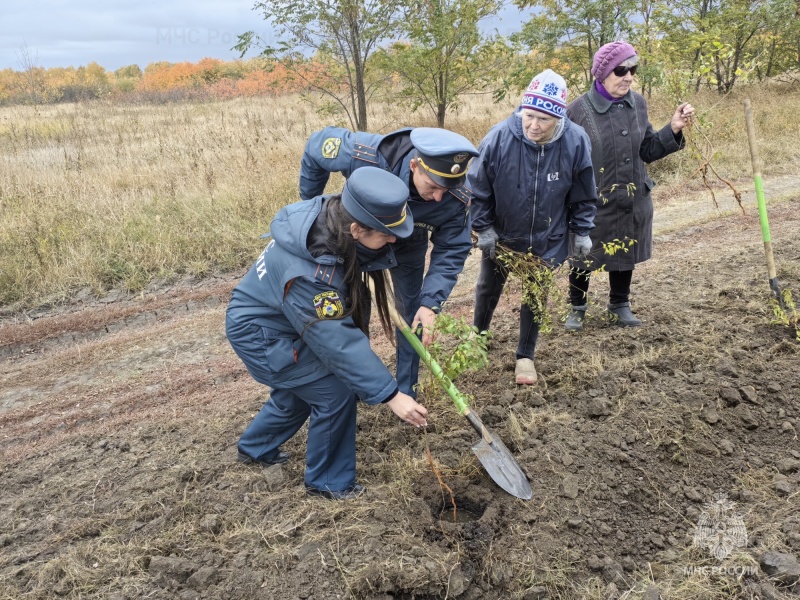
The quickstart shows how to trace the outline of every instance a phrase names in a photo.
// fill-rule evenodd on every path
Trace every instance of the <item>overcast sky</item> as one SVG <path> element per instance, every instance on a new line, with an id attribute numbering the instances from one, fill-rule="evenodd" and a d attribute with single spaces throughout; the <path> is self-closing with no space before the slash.
<path id="1" fill-rule="evenodd" d="M 158 61 L 195 62 L 205 57 L 233 60 L 239 56 L 229 49 L 236 43 L 238 34 L 252 30 L 268 36 L 266 24 L 252 7 L 255 2 L 248 0 L 0 0 L 0 68 L 22 69 L 22 59 L 25 52 L 37 66 L 48 67 L 81 66 L 93 61 L 112 71 L 126 65 L 137 64 L 143 68 L 149 63 Z M 507 34 L 520 29 L 519 10 L 511 8 L 487 24 L 487 29 Z"/>

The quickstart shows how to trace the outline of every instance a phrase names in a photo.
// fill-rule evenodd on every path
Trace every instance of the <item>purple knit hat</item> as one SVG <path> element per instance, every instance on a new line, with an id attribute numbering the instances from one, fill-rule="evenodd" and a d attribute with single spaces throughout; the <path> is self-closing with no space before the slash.
<path id="1" fill-rule="evenodd" d="M 635 48 L 625 41 L 614 41 L 603 46 L 595 53 L 591 73 L 597 81 L 603 82 L 614 69 L 626 60 L 637 55 Z"/>

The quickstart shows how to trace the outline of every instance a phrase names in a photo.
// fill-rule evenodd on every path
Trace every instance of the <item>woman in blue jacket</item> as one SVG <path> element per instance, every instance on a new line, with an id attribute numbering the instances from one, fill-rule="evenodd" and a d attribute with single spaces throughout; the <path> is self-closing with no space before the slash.
<path id="1" fill-rule="evenodd" d="M 495 261 L 495 247 L 498 242 L 513 250 L 531 253 L 553 267 L 560 265 L 569 255 L 580 256 L 592 249 L 589 232 L 593 227 L 597 197 L 592 166 L 589 140 L 584 130 L 565 117 L 567 94 L 566 82 L 549 68 L 533 78 L 523 98 L 519 110 L 490 130 L 479 147 L 480 156 L 473 161 L 468 174 L 467 185 L 473 193 L 473 229 L 478 235 L 478 247 L 484 252 L 476 292 L 473 324 L 481 331 L 487 331 L 509 273 Z M 520 312 L 520 331 L 516 356 L 515 379 L 517 384 L 536 384 L 537 376 L 533 360 L 539 329 L 539 317 L 524 303 Z"/>
<path id="2" fill-rule="evenodd" d="M 292 437 L 309 418 L 305 479 L 307 494 L 345 500 L 361 494 L 365 488 L 355 482 L 356 397 L 371 405 L 385 403 L 402 419 L 417 426 L 425 426 L 426 409 L 400 390 L 390 372 L 370 348 L 368 331 L 371 295 L 362 278 L 370 276 L 374 283 L 379 316 L 386 334 L 392 337 L 392 326 L 388 315 L 385 270 L 396 264 L 390 243 L 413 233 L 413 217 L 407 210 L 408 188 L 399 178 L 379 168 L 365 167 L 355 172 L 347 181 L 341 195 L 322 196 L 282 208 L 271 224 L 271 241 L 232 294 L 226 317 L 226 334 L 232 346 L 255 380 L 272 388 L 269 399 L 238 441 L 239 460 L 248 463 L 275 464 L 287 461 L 288 456 L 279 446 Z"/>

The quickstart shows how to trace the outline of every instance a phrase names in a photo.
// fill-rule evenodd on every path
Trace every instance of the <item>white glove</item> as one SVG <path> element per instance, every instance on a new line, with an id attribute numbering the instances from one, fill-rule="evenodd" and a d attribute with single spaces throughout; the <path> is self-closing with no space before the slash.
<path id="1" fill-rule="evenodd" d="M 588 235 L 584 236 L 575 234 L 573 237 L 571 252 L 572 257 L 583 257 L 589 254 L 592 248 L 592 241 Z"/>

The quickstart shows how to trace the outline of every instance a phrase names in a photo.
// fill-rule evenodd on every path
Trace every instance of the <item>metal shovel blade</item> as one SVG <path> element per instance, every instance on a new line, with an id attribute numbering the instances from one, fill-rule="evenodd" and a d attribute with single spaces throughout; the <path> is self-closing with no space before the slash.
<path id="1" fill-rule="evenodd" d="M 509 494 L 527 501 L 532 498 L 532 489 L 528 480 L 515 461 L 506 460 L 506 455 L 510 455 L 508 450 L 499 439 L 495 438 L 491 445 L 482 439 L 471 447 L 473 451 L 487 472 L 498 485 Z"/>
<path id="2" fill-rule="evenodd" d="M 516 497 L 526 500 L 531 499 L 533 494 L 529 481 L 501 439 L 487 428 L 474 413 L 468 410 L 466 416 L 475 429 L 481 433 L 481 439 L 473 445 L 472 449 L 476 456 L 492 479 L 506 492 Z"/>

